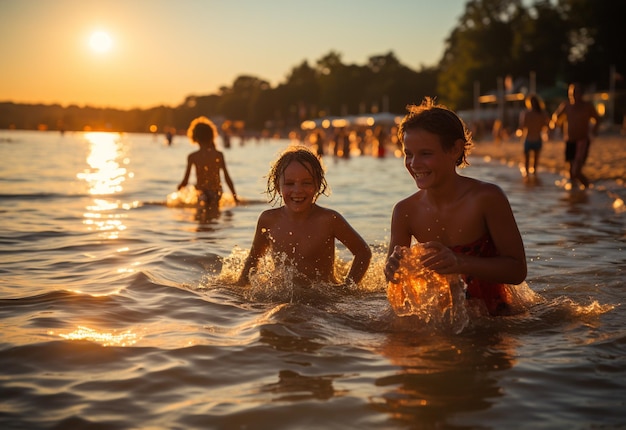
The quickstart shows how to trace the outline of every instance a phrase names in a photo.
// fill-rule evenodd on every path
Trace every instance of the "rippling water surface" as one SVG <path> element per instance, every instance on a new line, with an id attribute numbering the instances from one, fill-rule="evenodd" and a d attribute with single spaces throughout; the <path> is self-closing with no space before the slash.
<path id="1" fill-rule="evenodd" d="M 240 207 L 227 204 L 217 218 L 199 216 L 193 208 L 167 206 L 167 199 L 181 179 L 188 153 L 196 149 L 180 136 L 168 148 L 160 137 L 138 134 L 77 133 L 71 134 L 1 131 L 0 136 L 0 327 L 0 424 L 2 428 L 202 429 L 458 428 L 622 428 L 626 426 L 626 313 L 623 308 L 626 229 L 625 189 L 607 181 L 586 192 L 565 191 L 560 176 L 542 171 L 541 184 L 524 185 L 516 168 L 475 158 L 461 173 L 498 183 L 509 197 L 525 241 L 530 273 L 524 286 L 536 294 L 527 312 L 515 317 L 474 319 L 458 333 L 443 326 L 394 317 L 386 298 L 382 269 L 392 205 L 415 189 L 399 158 L 356 157 L 346 160 L 324 159 L 332 194 L 318 203 L 339 210 L 373 247 L 375 256 L 362 286 L 342 293 L 322 288 L 301 291 L 276 276 L 262 289 L 239 289 L 230 286 L 250 245 L 258 215 L 265 208 L 264 181 L 270 163 L 289 140 L 250 141 L 225 150 L 226 161 L 237 190 L 249 203 Z M 349 256 L 338 244 L 339 268 Z"/>

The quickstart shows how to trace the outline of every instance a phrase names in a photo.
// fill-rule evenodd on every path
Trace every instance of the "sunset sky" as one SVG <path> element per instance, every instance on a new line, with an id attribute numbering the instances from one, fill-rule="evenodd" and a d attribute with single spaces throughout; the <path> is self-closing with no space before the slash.
<path id="1" fill-rule="evenodd" d="M 437 64 L 443 53 L 444 43 L 463 12 L 466 0 L 136 0 L 0 0 L 0 57 L 2 61 L 2 77 L 0 81 L 0 101 L 122 108 L 146 108 L 161 105 L 176 106 L 183 102 L 186 96 L 215 94 L 221 86 L 230 86 L 239 75 L 249 75 L 269 81 L 272 86 L 284 81 L 292 68 L 307 60 L 312 67 L 318 59 L 333 50 L 341 54 L 343 63 L 363 65 L 370 56 L 394 52 L 399 61 L 415 70 Z"/>

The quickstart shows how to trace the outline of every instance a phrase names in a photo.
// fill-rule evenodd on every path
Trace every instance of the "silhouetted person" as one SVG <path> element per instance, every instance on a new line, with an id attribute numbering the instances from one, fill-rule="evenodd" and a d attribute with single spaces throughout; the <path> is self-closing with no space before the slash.
<path id="1" fill-rule="evenodd" d="M 238 200 L 233 184 L 226 167 L 223 153 L 217 150 L 215 146 L 215 139 L 217 135 L 217 130 L 213 122 L 205 117 L 198 117 L 191 122 L 187 134 L 191 141 L 199 144 L 200 148 L 198 151 L 191 153 L 188 157 L 188 161 L 183 180 L 178 186 L 179 190 L 187 185 L 190 175 L 192 167 L 195 167 L 195 171 L 197 180 L 195 187 L 199 194 L 198 199 L 200 205 L 209 208 L 218 208 L 221 197 L 223 192 L 220 173 L 222 171 L 226 182 L 233 196 L 234 200 L 237 204 Z"/>
<path id="2" fill-rule="evenodd" d="M 519 126 L 522 131 L 522 141 L 524 145 L 525 167 L 524 177 L 527 177 L 532 174 L 536 176 L 543 142 L 543 136 L 550 123 L 550 118 L 544 107 L 543 102 L 534 94 L 527 97 L 525 101 L 526 106 L 526 110 L 520 114 L 520 122 Z M 533 159 L 531 170 L 530 161 L 531 155 Z"/>
<path id="3" fill-rule="evenodd" d="M 325 152 L 324 147 L 324 137 L 321 131 L 316 129 L 315 136 L 316 152 L 319 158 L 323 156 Z"/>
<path id="4" fill-rule="evenodd" d="M 590 123 L 592 123 L 591 132 L 594 136 L 598 134 L 600 119 L 599 114 L 592 103 L 587 101 L 583 100 L 583 90 L 580 84 L 570 84 L 568 90 L 568 101 L 561 103 L 553 114 L 550 124 L 550 128 L 553 128 L 563 120 L 563 133 L 566 146 L 565 151 L 565 160 L 569 163 L 570 177 L 572 188 L 579 181 L 586 189 L 589 185 L 589 181 L 586 176 L 582 173 L 582 169 L 587 158 L 591 141 L 590 130 Z"/>

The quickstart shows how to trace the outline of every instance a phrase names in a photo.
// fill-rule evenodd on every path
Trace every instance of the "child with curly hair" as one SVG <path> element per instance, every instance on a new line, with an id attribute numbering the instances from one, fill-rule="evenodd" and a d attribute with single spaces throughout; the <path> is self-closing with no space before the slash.
<path id="1" fill-rule="evenodd" d="M 207 118 L 202 116 L 195 119 L 191 122 L 187 132 L 189 139 L 199 145 L 200 149 L 192 153 L 188 157 L 187 164 L 183 180 L 178 186 L 179 190 L 187 186 L 191 172 L 192 166 L 195 168 L 196 177 L 197 181 L 195 186 L 199 194 L 198 199 L 201 205 L 208 207 L 212 207 L 217 208 L 223 192 L 220 173 L 223 172 L 224 178 L 233 196 L 235 203 L 238 203 L 238 198 L 234 186 L 227 169 L 223 153 L 217 150 L 215 144 L 215 139 L 217 136 L 217 129 L 213 122 Z"/>

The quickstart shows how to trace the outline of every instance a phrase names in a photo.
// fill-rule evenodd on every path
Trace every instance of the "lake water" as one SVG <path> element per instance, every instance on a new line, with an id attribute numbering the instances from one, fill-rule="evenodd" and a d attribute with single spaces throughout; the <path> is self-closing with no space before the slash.
<path id="1" fill-rule="evenodd" d="M 0 427 L 6 429 L 345 429 L 494 428 L 578 429 L 626 427 L 626 317 L 625 302 L 626 234 L 625 188 L 609 181 L 585 192 L 567 192 L 559 175 L 541 171 L 542 184 L 524 185 L 516 168 L 475 158 L 462 173 L 499 184 L 508 195 L 525 241 L 529 270 L 525 285 L 537 295 L 525 313 L 511 317 L 474 319 L 458 331 L 424 321 L 408 323 L 390 312 L 382 271 L 393 204 L 416 189 L 400 158 L 360 156 L 347 159 L 324 158 L 332 194 L 318 203 L 340 211 L 373 247 L 374 258 L 361 287 L 340 293 L 323 291 L 296 294 L 291 286 L 271 279 L 265 292 L 231 287 L 228 281 L 237 275 L 252 240 L 257 217 L 268 205 L 264 203 L 265 178 L 271 161 L 291 142 L 278 139 L 245 142 L 224 150 L 227 164 L 239 195 L 252 202 L 242 206 L 226 206 L 216 219 L 198 217 L 194 208 L 164 205 L 182 178 L 187 154 L 196 148 L 180 135 L 169 148 L 162 137 L 145 134 L 69 133 L 0 131 L 0 325 Z M 338 245 L 339 265 L 350 256 Z"/>

